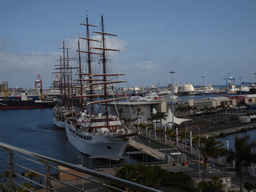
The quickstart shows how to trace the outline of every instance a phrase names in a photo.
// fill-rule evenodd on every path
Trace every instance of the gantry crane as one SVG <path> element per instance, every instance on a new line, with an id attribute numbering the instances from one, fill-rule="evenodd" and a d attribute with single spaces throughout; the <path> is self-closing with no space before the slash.
<path id="1" fill-rule="evenodd" d="M 38 74 L 37 78 L 35 82 L 35 89 L 38 89 L 39 87 L 40 93 L 39 91 L 40 95 L 39 93 L 39 99 L 42 100 L 42 80 L 39 74 Z M 39 86 L 37 85 L 40 84 Z"/>

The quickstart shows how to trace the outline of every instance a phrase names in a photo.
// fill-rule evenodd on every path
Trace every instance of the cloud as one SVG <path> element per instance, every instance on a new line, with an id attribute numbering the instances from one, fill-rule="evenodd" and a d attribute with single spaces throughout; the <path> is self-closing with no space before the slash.
<path id="1" fill-rule="evenodd" d="M 155 70 L 159 70 L 158 66 L 159 68 L 159 66 L 155 64 L 150 61 L 140 61 L 142 62 L 138 62 L 136 65 L 136 67 L 140 67 L 139 68 L 151 71 Z"/>
<path id="2" fill-rule="evenodd" d="M 10 78 L 13 79 L 12 82 L 16 82 L 22 84 L 19 86 L 33 87 L 32 79 L 36 79 L 36 74 L 40 74 L 44 82 L 43 84 L 45 88 L 50 87 L 55 75 L 51 74 L 59 63 L 59 59 L 63 52 L 60 48 L 62 47 L 63 41 L 58 41 L 56 45 L 56 52 L 49 53 L 39 52 L 24 53 L 16 51 L 18 46 L 18 44 L 9 37 L 4 38 L 0 39 L 0 65 L 1 69 L 0 76 L 0 83 Z M 70 66 L 76 66 L 78 62 L 78 54 L 76 50 L 78 49 L 78 38 L 71 38 L 65 40 L 65 47 L 69 49 L 69 58 L 77 58 L 73 61 L 70 60 Z M 117 38 L 112 38 L 106 37 L 106 48 L 118 49 L 121 51 L 125 51 L 127 44 L 127 42 Z M 117 65 L 119 57 L 120 52 L 112 51 L 107 51 L 107 61 L 112 63 L 107 68 L 116 71 L 120 72 L 122 67 Z M 101 62 L 102 56 L 92 56 L 93 64 L 99 67 L 99 62 Z M 87 45 L 85 40 L 79 40 L 80 44 L 81 50 L 86 51 L 87 49 Z M 82 52 L 81 56 L 83 60 L 82 62 L 84 66 L 86 66 L 87 54 L 83 53 Z M 102 46 L 101 43 L 97 43 L 93 42 L 90 47 L 98 47 Z M 98 35 L 90 38 L 99 39 L 100 41 L 100 36 Z M 29 73 L 33 77 L 27 77 Z M 90 50 L 96 52 L 100 51 Z M 28 84 L 28 78 L 30 82 Z M 65 51 L 65 56 L 67 56 L 66 53 Z M 18 78 L 19 74 L 21 76 Z M 12 49 L 8 48 L 12 47 Z"/>

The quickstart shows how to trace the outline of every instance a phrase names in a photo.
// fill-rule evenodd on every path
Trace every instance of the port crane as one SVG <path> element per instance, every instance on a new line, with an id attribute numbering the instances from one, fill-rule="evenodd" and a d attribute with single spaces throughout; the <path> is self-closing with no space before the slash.
<path id="1" fill-rule="evenodd" d="M 223 79 L 226 81 L 226 86 L 229 85 L 230 82 L 232 85 L 235 85 L 235 79 L 236 78 L 232 77 L 231 73 L 228 73 L 227 77 Z"/>
<path id="2" fill-rule="evenodd" d="M 54 80 L 54 88 L 60 88 L 60 79 L 57 73 Z"/>
<path id="3" fill-rule="evenodd" d="M 40 92 L 39 96 L 39 99 L 42 100 L 42 80 L 39 74 L 38 73 L 37 79 L 35 81 L 35 89 L 39 89 L 39 94 Z M 39 87 L 38 85 L 39 83 Z"/>

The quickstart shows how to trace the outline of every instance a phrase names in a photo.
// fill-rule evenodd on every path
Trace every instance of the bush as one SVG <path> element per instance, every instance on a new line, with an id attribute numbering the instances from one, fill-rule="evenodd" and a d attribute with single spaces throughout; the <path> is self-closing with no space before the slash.
<path id="1" fill-rule="evenodd" d="M 149 165 L 140 164 L 134 165 L 126 164 L 120 168 L 116 173 L 116 177 L 118 177 L 124 179 L 141 184 L 147 186 L 152 187 L 169 186 L 173 186 L 181 188 L 190 188 L 190 189 L 194 187 L 194 183 L 192 177 L 186 174 L 182 173 L 173 173 L 163 169 L 158 165 L 153 165 L 155 166 Z"/>
<path id="2" fill-rule="evenodd" d="M 244 182 L 244 186 L 246 190 L 247 188 L 247 192 L 248 191 L 255 189 L 256 189 L 256 185 L 252 183 L 246 182 Z"/>
<path id="3" fill-rule="evenodd" d="M 200 182 L 198 185 L 197 189 L 196 187 L 196 192 L 208 192 L 209 185 L 208 182 Z"/>
<path id="4" fill-rule="evenodd" d="M 213 192 L 218 191 L 222 188 L 223 184 L 222 186 L 222 180 L 217 176 L 212 176 L 210 181 L 206 182 L 200 182 L 197 188 L 196 187 L 196 192 L 201 192 L 199 191 L 206 192 Z"/>

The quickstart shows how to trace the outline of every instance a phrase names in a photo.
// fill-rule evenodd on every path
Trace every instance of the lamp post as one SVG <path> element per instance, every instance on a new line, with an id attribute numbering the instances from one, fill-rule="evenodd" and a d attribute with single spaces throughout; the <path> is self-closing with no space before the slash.
<path id="1" fill-rule="evenodd" d="M 176 72 L 172 71 L 170 72 L 172 75 L 172 128 L 174 128 L 174 102 L 173 97 L 174 93 L 173 95 L 174 90 L 173 81 L 173 74 Z M 178 145 L 178 128 L 176 128 L 176 137 L 177 147 Z"/>
<path id="2" fill-rule="evenodd" d="M 228 155 L 229 151 L 228 153 L 229 149 L 229 141 L 227 137 L 226 139 L 226 145 L 227 155 L 228 157 Z M 226 159 L 228 158 L 225 158 L 226 165 L 228 166 L 227 161 Z"/>
<path id="3" fill-rule="evenodd" d="M 198 153 L 199 163 L 199 173 L 198 171 L 199 175 L 199 179 L 201 179 L 201 171 L 200 162 L 201 164 L 200 159 L 200 128 L 198 128 L 198 133 L 199 147 Z"/>
<path id="4" fill-rule="evenodd" d="M 202 81 L 203 83 L 202 87 L 203 85 L 203 98 L 204 96 L 204 78 L 206 77 L 202 76 Z"/>
<path id="5" fill-rule="evenodd" d="M 78 157 L 81 158 L 82 163 L 82 167 L 84 167 L 83 158 L 84 157 L 80 156 Z M 84 190 L 84 179 L 82 179 L 82 190 Z M 82 176 L 83 178 L 83 174 L 82 172 Z"/>
<path id="6" fill-rule="evenodd" d="M 165 136 L 165 141 L 164 139 L 165 147 L 165 157 L 166 155 L 166 125 L 164 125 L 165 129 L 164 128 Z"/>
<path id="7" fill-rule="evenodd" d="M 241 85 L 241 81 L 242 77 L 239 77 L 240 81 L 240 96 L 241 94 L 241 87 L 242 89 Z"/>

